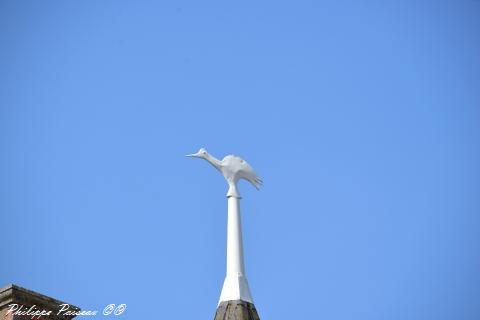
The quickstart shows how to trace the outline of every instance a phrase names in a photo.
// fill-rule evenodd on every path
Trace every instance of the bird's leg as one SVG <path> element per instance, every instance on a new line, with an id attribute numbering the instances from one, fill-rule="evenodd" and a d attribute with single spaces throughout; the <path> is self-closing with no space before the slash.
<path id="1" fill-rule="evenodd" d="M 226 182 L 228 182 L 229 188 L 227 193 L 227 197 L 230 197 L 241 198 L 240 194 L 237 187 L 236 181 L 230 181 L 230 180 Z"/>

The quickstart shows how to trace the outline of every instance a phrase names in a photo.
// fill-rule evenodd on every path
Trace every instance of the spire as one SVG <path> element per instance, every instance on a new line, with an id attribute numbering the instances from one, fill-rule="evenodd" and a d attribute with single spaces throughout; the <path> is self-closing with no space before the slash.
<path id="1" fill-rule="evenodd" d="M 227 194 L 228 206 L 227 241 L 227 266 L 226 275 L 217 308 L 215 320 L 260 320 L 253 302 L 245 272 L 240 210 L 240 196 L 237 187 L 238 180 L 245 179 L 258 189 L 261 185 L 262 181 L 256 174 L 252 167 L 244 160 L 236 156 L 230 155 L 225 157 L 220 161 L 212 156 L 202 147 L 197 153 L 186 156 L 201 158 L 206 160 L 222 173 L 229 186 L 229 190 Z"/>
<path id="2" fill-rule="evenodd" d="M 224 301 L 237 300 L 253 303 L 253 302 L 245 272 L 243 252 L 243 247 L 240 210 L 240 197 L 228 196 L 228 215 L 227 238 L 227 265 L 226 276 L 220 298 L 219 305 Z"/>
<path id="3" fill-rule="evenodd" d="M 255 306 L 251 303 L 245 302 L 240 300 L 231 301 L 223 302 L 218 306 L 215 316 L 214 320 L 260 320 L 257 312 Z"/>
<path id="4" fill-rule="evenodd" d="M 253 302 L 245 272 L 241 223 L 240 208 L 240 197 L 229 195 L 228 200 L 227 244 L 227 266 L 226 275 L 216 312 L 214 320 L 260 320 Z"/>

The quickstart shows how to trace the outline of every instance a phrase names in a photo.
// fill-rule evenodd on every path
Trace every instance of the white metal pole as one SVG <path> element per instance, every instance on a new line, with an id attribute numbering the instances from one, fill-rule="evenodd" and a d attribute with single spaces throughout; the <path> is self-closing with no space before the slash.
<path id="1" fill-rule="evenodd" d="M 230 196 L 228 199 L 228 215 L 227 238 L 227 275 L 245 275 L 243 253 L 243 246 L 241 225 L 240 208 L 240 199 L 236 197 Z"/>
<path id="2" fill-rule="evenodd" d="M 241 225 L 240 204 L 240 196 L 227 195 L 228 202 L 227 243 L 227 267 L 226 276 L 220 298 L 219 304 L 223 301 L 240 300 L 253 303 L 245 273 L 243 253 L 243 246 Z"/>

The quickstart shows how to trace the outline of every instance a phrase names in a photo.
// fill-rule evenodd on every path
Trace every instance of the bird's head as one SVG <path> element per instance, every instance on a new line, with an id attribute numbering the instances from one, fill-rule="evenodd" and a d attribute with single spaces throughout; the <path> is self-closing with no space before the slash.
<path id="1" fill-rule="evenodd" d="M 185 155 L 188 157 L 194 157 L 201 158 L 205 159 L 207 157 L 208 153 L 206 149 L 204 148 L 200 148 L 198 152 L 193 154 Z"/>

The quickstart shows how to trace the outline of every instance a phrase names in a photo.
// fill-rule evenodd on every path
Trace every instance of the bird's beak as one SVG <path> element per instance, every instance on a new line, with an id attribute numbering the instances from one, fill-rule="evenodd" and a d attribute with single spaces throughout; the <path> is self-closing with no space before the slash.
<path id="1" fill-rule="evenodd" d="M 185 156 L 187 157 L 199 157 L 198 153 L 194 153 L 196 154 L 189 154 Z"/>

